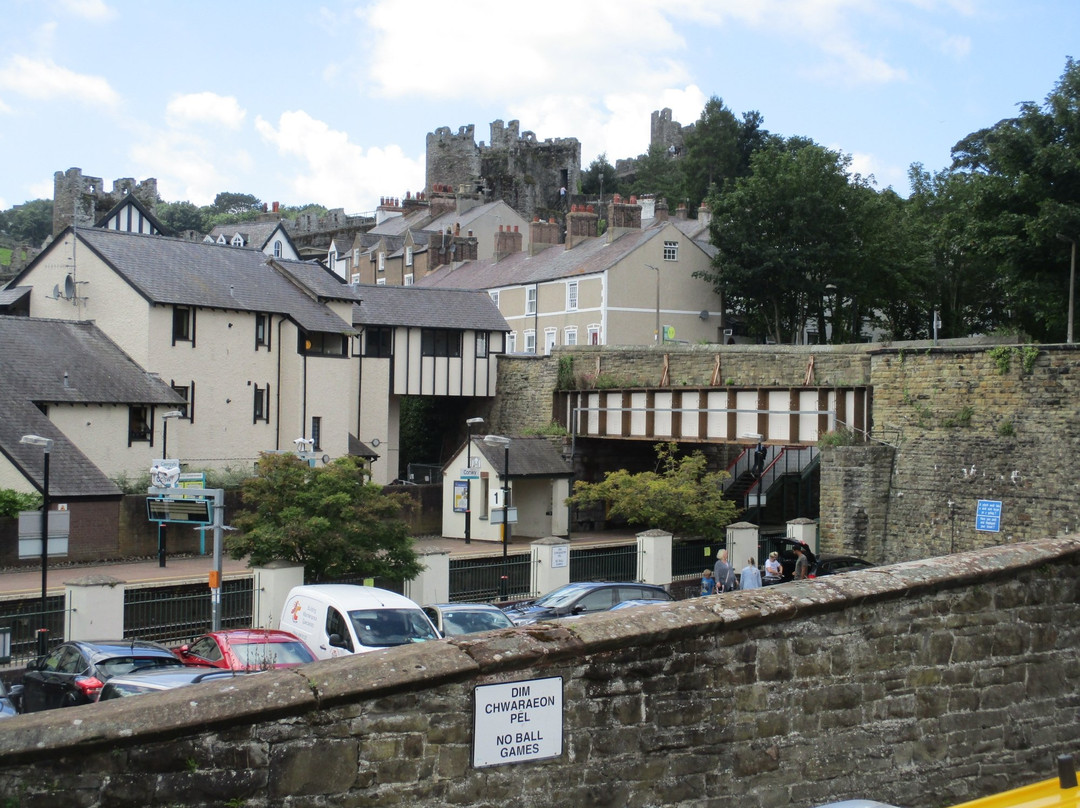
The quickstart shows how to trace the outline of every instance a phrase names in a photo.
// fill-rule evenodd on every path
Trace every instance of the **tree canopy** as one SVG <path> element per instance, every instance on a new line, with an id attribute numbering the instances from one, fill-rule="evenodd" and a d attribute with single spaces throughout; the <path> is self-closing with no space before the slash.
<path id="1" fill-rule="evenodd" d="M 738 510 L 734 502 L 724 498 L 722 483 L 728 476 L 726 472 L 707 472 L 705 456 L 699 451 L 679 458 L 676 443 L 656 444 L 659 471 L 632 473 L 624 469 L 606 473 L 603 481 L 596 483 L 575 481 L 573 494 L 565 502 L 579 508 L 606 503 L 611 515 L 625 518 L 630 524 L 663 530 L 682 536 L 698 536 L 716 539 L 722 537 L 727 526 L 735 520 Z"/>
<path id="2" fill-rule="evenodd" d="M 361 459 L 350 456 L 339 457 L 327 466 L 311 467 L 294 454 L 263 454 L 258 461 L 257 475 L 245 481 L 242 487 L 243 510 L 232 519 L 239 532 L 228 537 L 225 544 L 232 558 L 249 557 L 251 564 L 263 564 L 273 560 L 286 560 L 304 565 L 308 577 L 318 580 L 350 573 L 399 581 L 413 579 L 421 570 L 407 526 L 400 516 L 413 502 L 406 494 L 385 494 L 382 487 L 371 482 Z"/>
<path id="3" fill-rule="evenodd" d="M 6 211 L 0 212 L 0 230 L 11 244 L 27 244 L 38 248 L 52 232 L 53 201 L 49 199 L 38 199 L 17 205 Z"/>

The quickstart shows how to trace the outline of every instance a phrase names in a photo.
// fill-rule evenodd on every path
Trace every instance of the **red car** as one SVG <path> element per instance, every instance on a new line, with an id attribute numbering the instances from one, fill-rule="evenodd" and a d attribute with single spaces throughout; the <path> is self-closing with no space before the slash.
<path id="1" fill-rule="evenodd" d="M 209 666 L 240 671 L 254 671 L 292 667 L 317 660 L 316 656 L 304 642 L 294 635 L 286 631 L 266 629 L 229 629 L 202 635 L 188 644 L 176 649 L 175 653 L 186 666 Z"/>

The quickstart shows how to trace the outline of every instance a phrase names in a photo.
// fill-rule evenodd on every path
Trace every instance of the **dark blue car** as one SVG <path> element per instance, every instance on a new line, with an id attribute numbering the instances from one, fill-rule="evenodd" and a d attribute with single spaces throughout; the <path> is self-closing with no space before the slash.
<path id="1" fill-rule="evenodd" d="M 675 600 L 662 586 L 630 582 L 580 582 L 568 584 L 552 591 L 535 600 L 513 605 L 503 610 L 515 625 L 526 625 L 540 621 L 589 614 L 609 610 L 618 604 L 628 600 L 669 601 Z"/>

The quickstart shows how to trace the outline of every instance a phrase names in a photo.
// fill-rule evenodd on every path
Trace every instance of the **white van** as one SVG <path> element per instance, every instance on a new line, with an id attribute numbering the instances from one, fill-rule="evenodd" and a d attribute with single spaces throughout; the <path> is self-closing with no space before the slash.
<path id="1" fill-rule="evenodd" d="M 284 606 L 278 627 L 294 634 L 306 642 L 318 658 L 323 659 L 370 651 L 382 648 L 441 638 L 429 619 L 415 602 L 399 594 L 375 587 L 341 584 L 296 586 L 291 589 Z"/>

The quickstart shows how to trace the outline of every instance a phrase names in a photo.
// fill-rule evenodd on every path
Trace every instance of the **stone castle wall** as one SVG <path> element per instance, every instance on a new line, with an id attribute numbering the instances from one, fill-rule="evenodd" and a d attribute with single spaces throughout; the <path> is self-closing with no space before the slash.
<path id="1" fill-rule="evenodd" d="M 53 236 L 74 222 L 79 227 L 92 227 L 127 194 L 132 194 L 151 211 L 155 210 L 158 200 L 157 180 L 152 177 L 139 182 L 130 177 L 113 180 L 111 191 L 106 192 L 102 178 L 83 175 L 81 169 L 76 167 L 54 173 L 53 216 Z"/>
<path id="2" fill-rule="evenodd" d="M 1055 755 L 1074 751 L 1080 738 L 1077 646 L 1080 641 L 1080 536 L 1007 546 L 823 579 L 397 648 L 157 694 L 10 718 L 0 734 L 0 799 L 17 806 L 106 805 L 115 808 L 166 806 L 425 806 L 429 808 L 588 806 L 696 808 L 733 804 L 758 808 L 869 798 L 910 808 L 937 808 L 1053 776 Z M 544 730 L 562 733 L 558 758 L 473 767 L 475 687 L 560 678 L 562 709 Z"/>

